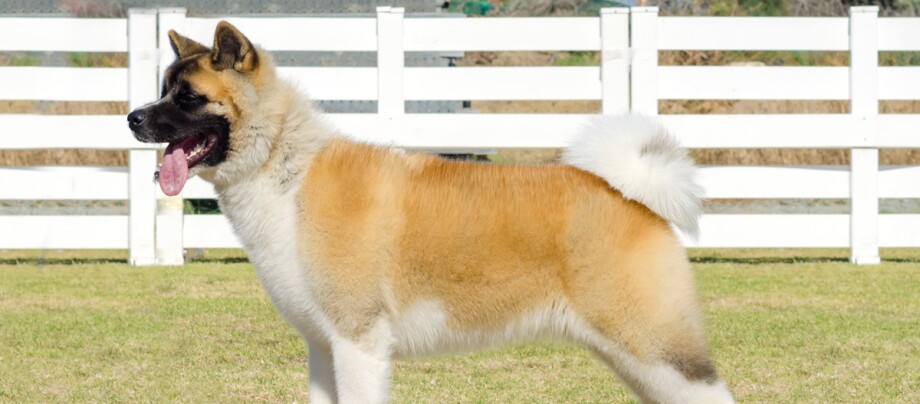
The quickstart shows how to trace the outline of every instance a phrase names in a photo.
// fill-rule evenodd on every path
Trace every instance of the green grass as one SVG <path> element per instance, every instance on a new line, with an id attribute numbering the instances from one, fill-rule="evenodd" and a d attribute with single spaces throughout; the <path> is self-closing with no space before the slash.
<path id="1" fill-rule="evenodd" d="M 307 371 L 303 344 L 270 306 L 250 266 L 237 251 L 207 251 L 203 259 L 183 267 L 133 268 L 123 264 L 124 252 L 0 252 L 0 402 L 179 401 L 188 402 L 306 402 Z M 920 250 L 887 250 L 882 255 L 893 260 L 876 267 L 857 267 L 847 264 L 845 250 L 726 251 L 691 251 L 717 369 L 741 402 L 920 402 Z M 403 403 L 430 402 L 623 402 L 631 400 L 619 383 L 586 352 L 571 346 L 545 343 L 398 363 L 394 371 L 393 401 Z"/>

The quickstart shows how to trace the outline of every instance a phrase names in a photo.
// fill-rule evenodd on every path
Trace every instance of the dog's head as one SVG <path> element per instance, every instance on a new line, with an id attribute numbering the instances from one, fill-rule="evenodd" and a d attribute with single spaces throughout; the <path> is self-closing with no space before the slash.
<path id="1" fill-rule="evenodd" d="M 227 164 L 247 152 L 246 148 L 251 146 L 253 140 L 243 138 L 238 128 L 246 124 L 240 112 L 258 102 L 261 71 L 267 69 L 262 67 L 267 62 L 265 54 L 260 51 L 241 33 L 229 23 L 221 21 L 216 28 L 213 49 L 173 32 L 169 31 L 169 38 L 177 59 L 165 72 L 160 100 L 134 110 L 128 116 L 129 127 L 140 142 L 168 143 L 162 165 L 157 174 L 161 189 L 168 195 L 178 195 L 189 177 Z"/>

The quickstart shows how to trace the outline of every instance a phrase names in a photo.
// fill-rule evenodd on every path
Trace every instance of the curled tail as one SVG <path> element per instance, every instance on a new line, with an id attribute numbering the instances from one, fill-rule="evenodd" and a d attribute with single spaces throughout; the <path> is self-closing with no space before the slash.
<path id="1" fill-rule="evenodd" d="M 584 129 L 574 137 L 563 153 L 562 159 L 565 164 L 590 172 L 602 178 L 611 186 L 620 191 L 625 198 L 641 203 L 661 217 L 677 226 L 685 235 L 696 238 L 699 232 L 698 222 L 701 206 L 702 188 L 695 183 L 696 170 L 693 162 L 675 138 L 654 118 L 640 115 L 618 115 L 593 118 Z"/>

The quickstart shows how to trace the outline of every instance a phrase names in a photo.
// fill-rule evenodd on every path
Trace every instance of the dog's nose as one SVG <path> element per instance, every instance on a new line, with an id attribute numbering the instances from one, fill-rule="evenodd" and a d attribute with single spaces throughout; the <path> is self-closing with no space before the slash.
<path id="1" fill-rule="evenodd" d="M 128 115 L 127 118 L 130 126 L 136 126 L 142 124 L 146 118 L 145 112 L 141 110 L 135 110 Z"/>

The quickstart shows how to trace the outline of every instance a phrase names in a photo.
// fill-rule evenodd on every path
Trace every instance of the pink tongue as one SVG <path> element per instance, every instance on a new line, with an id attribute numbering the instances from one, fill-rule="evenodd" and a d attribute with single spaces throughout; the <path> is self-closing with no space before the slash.
<path id="1" fill-rule="evenodd" d="M 165 194 L 169 196 L 174 196 L 179 194 L 183 188 L 187 180 L 189 167 L 185 154 L 185 152 L 181 146 L 173 147 L 167 147 L 160 170 L 159 179 L 160 187 Z"/>

